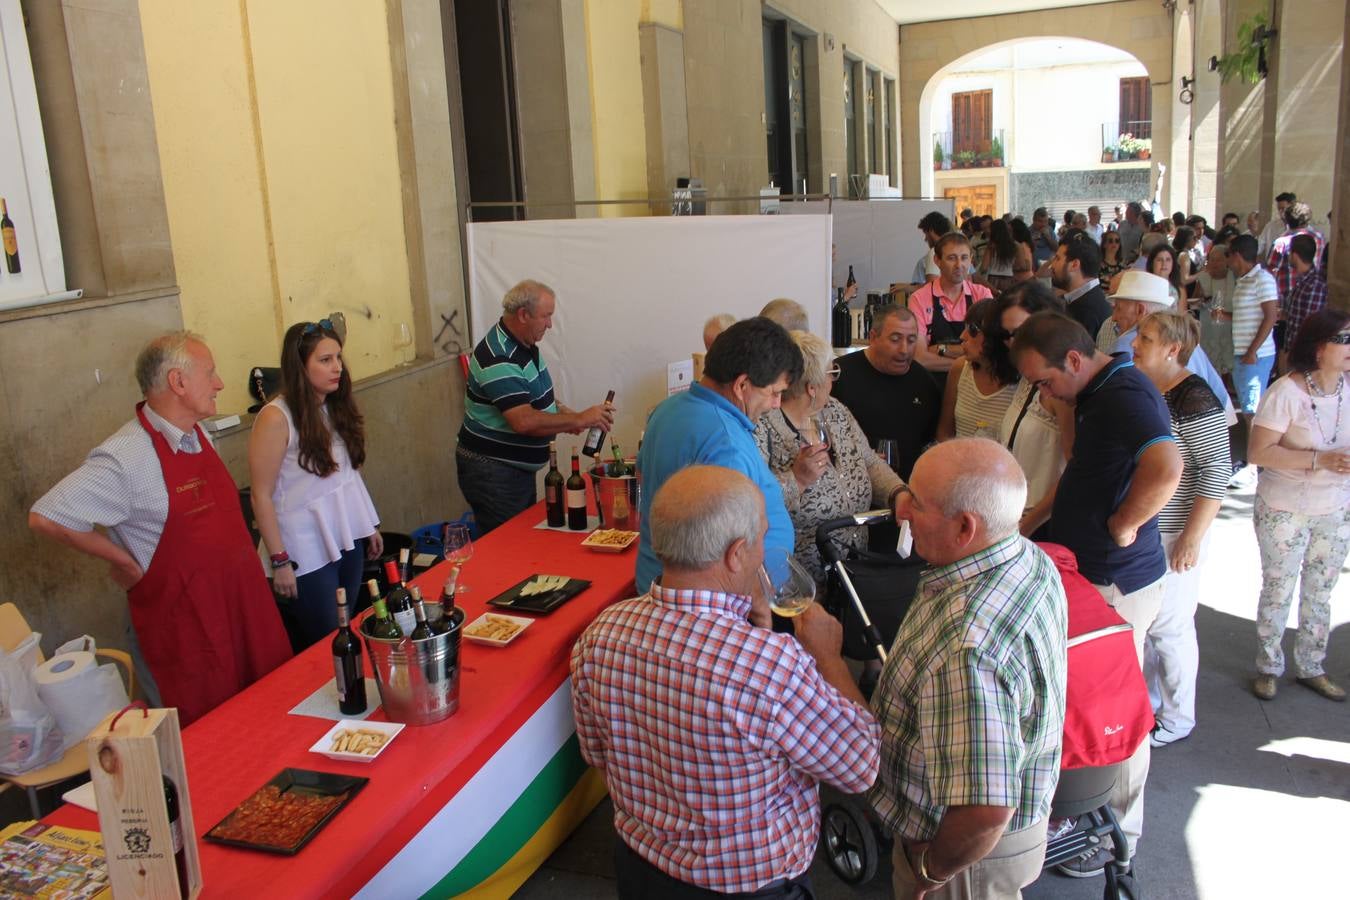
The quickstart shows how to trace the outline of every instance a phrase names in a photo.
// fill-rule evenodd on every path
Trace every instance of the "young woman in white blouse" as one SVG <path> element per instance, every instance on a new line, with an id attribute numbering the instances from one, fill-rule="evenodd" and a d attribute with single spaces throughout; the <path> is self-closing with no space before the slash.
<path id="1" fill-rule="evenodd" d="M 282 343 L 282 393 L 261 410 L 254 424 L 249 447 L 253 511 L 272 562 L 274 591 L 293 600 L 301 645 L 307 647 L 336 628 L 335 591 L 342 586 L 353 601 L 360 585 L 364 557 L 378 558 L 383 548 L 376 511 L 359 472 L 365 458 L 363 421 L 352 396 L 351 376 L 342 359 L 342 341 L 326 319 L 316 323 L 297 323 L 289 328 Z"/>
<path id="2" fill-rule="evenodd" d="M 1298 682 L 1330 700 L 1344 701 L 1346 692 L 1325 674 L 1324 663 L 1330 627 L 1330 598 L 1350 548 L 1350 374 L 1350 314 L 1326 308 L 1305 320 L 1289 352 L 1290 373 L 1277 380 L 1261 398 L 1249 440 L 1248 462 L 1261 467 L 1253 516 L 1264 578 L 1257 613 L 1258 648 L 1253 693 L 1262 700 L 1273 699 L 1285 665 L 1281 643 L 1296 582 L 1300 585 L 1299 622 L 1294 647 L 1294 668 Z"/>

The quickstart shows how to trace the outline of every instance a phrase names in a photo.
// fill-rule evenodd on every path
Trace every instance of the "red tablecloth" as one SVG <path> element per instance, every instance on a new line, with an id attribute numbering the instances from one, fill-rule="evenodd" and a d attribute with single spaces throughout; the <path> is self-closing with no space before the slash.
<path id="1" fill-rule="evenodd" d="M 615 555 L 580 548 L 581 535 L 534 529 L 545 518 L 541 503 L 477 542 L 474 557 L 463 568 L 460 584 L 470 590 L 459 597 L 469 622 L 487 609 L 486 601 L 532 573 L 559 574 L 592 580 L 591 588 L 537 621 L 505 649 L 462 642 L 461 708 L 450 718 L 433 726 L 407 727 L 373 764 L 343 763 L 307 751 L 334 721 L 286 713 L 334 674 L 327 638 L 185 729 L 184 746 L 196 833 L 202 835 L 284 766 L 366 776 L 371 783 L 294 858 L 200 842 L 205 896 L 349 897 L 371 878 L 442 807 L 565 679 L 571 645 L 601 608 L 632 595 L 636 548 Z M 96 815 L 67 804 L 46 817 L 47 822 L 97 831 Z M 426 597 L 438 598 L 449 569 L 444 563 L 415 579 Z"/>

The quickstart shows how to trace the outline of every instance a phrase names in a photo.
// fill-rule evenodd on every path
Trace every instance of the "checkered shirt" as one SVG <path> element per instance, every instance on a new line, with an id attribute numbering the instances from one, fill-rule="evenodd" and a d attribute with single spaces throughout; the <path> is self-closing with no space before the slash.
<path id="1" fill-rule="evenodd" d="M 168 514 L 169 500 L 162 469 L 151 438 L 137 418 L 133 418 L 91 452 L 81 466 L 64 478 L 33 505 L 32 511 L 74 531 L 89 532 L 97 525 L 108 529 L 110 537 L 132 555 L 143 570 L 148 569 L 162 533 Z M 159 415 L 147 404 L 144 408 L 150 426 L 164 436 L 172 452 L 195 454 L 203 450 L 195 429 L 184 432 Z"/>
<path id="2" fill-rule="evenodd" d="M 811 657 L 793 637 L 748 624 L 749 597 L 701 590 L 667 590 L 654 583 L 648 595 L 616 604 L 600 614 L 574 646 L 571 659 L 572 699 L 582 756 L 604 772 L 615 809 L 615 830 L 635 853 L 679 881 L 722 893 L 753 891 L 777 879 L 796 877 L 810 866 L 819 834 L 818 780 L 853 794 L 866 789 L 877 775 L 880 730 L 868 710 L 848 700 L 824 680 Z"/>
<path id="3" fill-rule="evenodd" d="M 1035 545 L 1015 535 L 971 556 L 925 573 L 887 661 L 872 700 L 883 734 L 881 771 L 868 799 L 891 831 L 910 841 L 931 841 L 948 806 L 972 805 L 1014 808 L 1008 831 L 1023 830 L 1048 815 L 1059 771 L 1065 704 L 1067 611 L 1063 587 L 1051 560 Z"/>
<path id="4" fill-rule="evenodd" d="M 1306 319 L 1326 306 L 1328 297 L 1328 286 L 1316 269 L 1310 269 L 1296 279 L 1284 302 L 1284 316 L 1286 324 L 1285 347 L 1292 346 L 1299 330 Z"/>

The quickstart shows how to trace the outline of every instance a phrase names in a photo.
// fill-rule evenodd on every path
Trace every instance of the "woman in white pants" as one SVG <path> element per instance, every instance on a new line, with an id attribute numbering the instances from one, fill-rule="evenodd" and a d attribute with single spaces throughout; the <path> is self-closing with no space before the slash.
<path id="1" fill-rule="evenodd" d="M 1133 346 L 1135 364 L 1161 392 L 1168 407 L 1174 436 L 1184 463 L 1182 479 L 1172 498 L 1159 515 L 1159 529 L 1168 561 L 1161 609 L 1146 633 L 1144 670 L 1155 712 L 1155 726 L 1149 739 L 1153 747 L 1161 747 L 1188 737 L 1195 724 L 1195 684 L 1198 667 L 1198 649 L 1194 621 L 1209 529 L 1219 509 L 1231 471 L 1227 424 L 1222 404 L 1204 380 L 1184 367 L 1201 336 L 1197 321 L 1185 313 L 1159 312 L 1142 319 Z"/>

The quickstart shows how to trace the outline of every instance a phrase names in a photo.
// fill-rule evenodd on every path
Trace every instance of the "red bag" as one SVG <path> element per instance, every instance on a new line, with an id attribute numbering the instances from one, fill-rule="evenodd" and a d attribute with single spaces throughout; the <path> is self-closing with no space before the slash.
<path id="1" fill-rule="evenodd" d="M 1075 554 L 1061 544 L 1039 543 L 1060 572 L 1068 603 L 1068 648 L 1066 709 L 1061 769 L 1068 769 L 1115 764 L 1129 758 L 1148 735 L 1154 724 L 1152 707 L 1134 647 L 1132 628 L 1078 571 Z"/>

